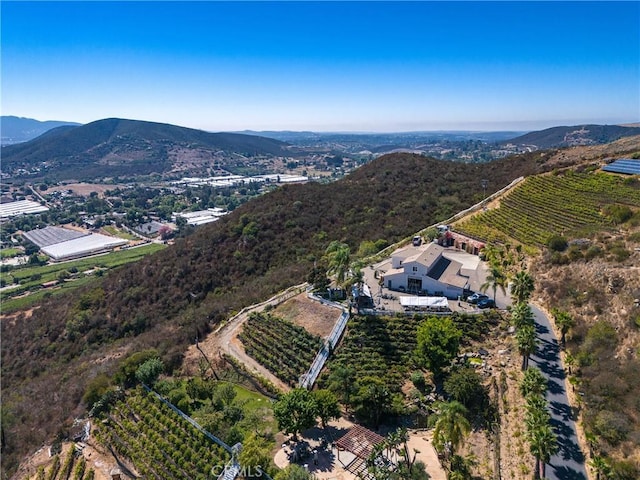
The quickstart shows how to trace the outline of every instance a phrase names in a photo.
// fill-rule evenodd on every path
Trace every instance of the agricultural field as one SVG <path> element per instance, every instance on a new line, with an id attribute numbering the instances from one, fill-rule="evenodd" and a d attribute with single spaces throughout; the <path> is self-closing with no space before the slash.
<path id="1" fill-rule="evenodd" d="M 139 474 L 145 478 L 200 479 L 209 479 L 212 468 L 225 464 L 229 459 L 229 455 L 226 451 L 152 395 L 138 389 L 127 394 L 112 406 L 106 418 L 94 433 L 97 440 L 104 445 L 112 447 L 117 453 L 130 460 Z"/>
<path id="2" fill-rule="evenodd" d="M 615 220 L 605 210 L 612 205 L 622 205 L 634 208 L 640 207 L 640 182 L 632 177 L 627 178 L 598 172 L 588 173 L 570 172 L 529 177 L 501 200 L 499 207 L 481 213 L 454 225 L 454 229 L 470 236 L 490 241 L 494 240 L 501 241 L 513 239 L 524 245 L 538 247 L 546 244 L 551 235 L 560 235 L 570 238 L 587 237 L 598 230 L 614 228 Z"/>
<path id="3" fill-rule="evenodd" d="M 59 453 L 54 455 L 47 466 L 42 465 L 38 469 L 35 475 L 30 478 L 35 480 L 93 480 L 95 475 L 94 470 L 88 467 L 85 458 L 77 453 L 72 445 L 68 445 L 66 453 Z"/>
<path id="4" fill-rule="evenodd" d="M 422 315 L 406 316 L 402 315 L 386 317 L 371 315 L 373 316 L 354 316 L 349 321 L 344 338 L 337 348 L 335 354 L 331 356 L 327 365 L 328 373 L 340 366 L 353 367 L 356 371 L 356 378 L 367 376 L 383 379 L 391 391 L 399 391 L 409 374 L 410 368 L 414 367 L 413 354 L 417 345 L 417 328 L 427 317 Z M 482 339 L 487 333 L 491 325 L 498 323 L 500 318 L 498 312 L 488 312 L 482 315 L 452 315 L 453 322 L 463 332 L 462 347 L 472 341 Z M 321 379 L 321 386 L 326 379 L 326 372 Z"/>
<path id="5" fill-rule="evenodd" d="M 301 327 L 268 313 L 252 313 L 245 324 L 239 338 L 243 343 L 246 353 L 274 374 L 278 378 L 292 386 L 297 384 L 300 376 L 308 370 L 316 355 L 323 344 L 323 340 L 319 337 L 311 334 Z"/>
<path id="6" fill-rule="evenodd" d="M 135 261 L 164 248 L 164 245 L 154 244 L 149 244 L 140 247 L 112 252 L 104 255 L 100 255 L 68 262 L 56 263 L 23 267 L 3 270 L 1 277 L 6 285 L 18 285 L 10 289 L 3 291 L 1 296 L 3 313 L 25 308 L 39 301 L 47 294 L 54 295 L 83 285 L 89 282 L 91 278 L 81 273 L 96 269 L 101 270 L 114 268 Z M 59 282 L 54 289 L 43 289 L 42 284 L 49 282 Z"/>

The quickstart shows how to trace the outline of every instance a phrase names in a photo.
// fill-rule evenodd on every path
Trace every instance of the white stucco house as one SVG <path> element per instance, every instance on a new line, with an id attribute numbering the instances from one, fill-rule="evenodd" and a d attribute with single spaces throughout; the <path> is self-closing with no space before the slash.
<path id="1" fill-rule="evenodd" d="M 435 243 L 429 243 L 418 248 L 410 247 L 398 250 L 392 254 L 390 263 L 386 262 L 385 266 L 378 271 L 384 287 L 392 290 L 429 295 L 444 296 L 451 299 L 455 299 L 463 295 L 464 290 L 469 288 L 469 277 L 473 272 L 455 259 L 455 255 L 445 248 Z"/>

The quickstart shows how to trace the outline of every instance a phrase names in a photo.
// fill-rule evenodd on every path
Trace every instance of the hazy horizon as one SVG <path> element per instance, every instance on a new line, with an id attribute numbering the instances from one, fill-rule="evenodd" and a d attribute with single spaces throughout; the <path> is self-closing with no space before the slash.
<path id="1" fill-rule="evenodd" d="M 396 133 L 438 131 L 529 131 L 564 125 L 636 123 L 640 118 L 640 31 L 638 2 L 100 2 L 7 2 L 2 3 L 2 115 L 83 123 L 113 117 L 172 124 L 209 131 L 302 131 L 348 133 Z"/>

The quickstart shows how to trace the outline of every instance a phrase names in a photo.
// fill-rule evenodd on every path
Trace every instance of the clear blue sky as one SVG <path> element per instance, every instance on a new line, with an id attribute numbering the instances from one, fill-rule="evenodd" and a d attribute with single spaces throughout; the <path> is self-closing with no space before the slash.
<path id="1" fill-rule="evenodd" d="M 617 123 L 640 121 L 640 2 L 624 2 L 248 2 L 13 2 L 1 1 L 2 26 L 1 114 L 87 123 L 109 117 L 157 121 L 214 131 L 227 130 L 406 131 L 447 129 L 524 130 L 583 123 Z"/>

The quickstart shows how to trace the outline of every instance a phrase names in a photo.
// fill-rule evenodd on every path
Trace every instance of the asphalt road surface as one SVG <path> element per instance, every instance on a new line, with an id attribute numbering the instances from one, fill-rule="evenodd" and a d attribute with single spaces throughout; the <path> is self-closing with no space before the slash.
<path id="1" fill-rule="evenodd" d="M 557 454 L 551 457 L 550 463 L 546 466 L 546 477 L 550 480 L 586 480 L 585 459 L 578 442 L 575 423 L 566 391 L 567 386 L 566 375 L 561 362 L 558 341 L 546 315 L 536 307 L 531 305 L 535 317 L 538 340 L 537 353 L 530 358 L 530 366 L 539 368 L 548 380 L 548 389 L 546 397 L 548 402 L 551 415 L 551 422 L 558 439 L 559 450 Z"/>

